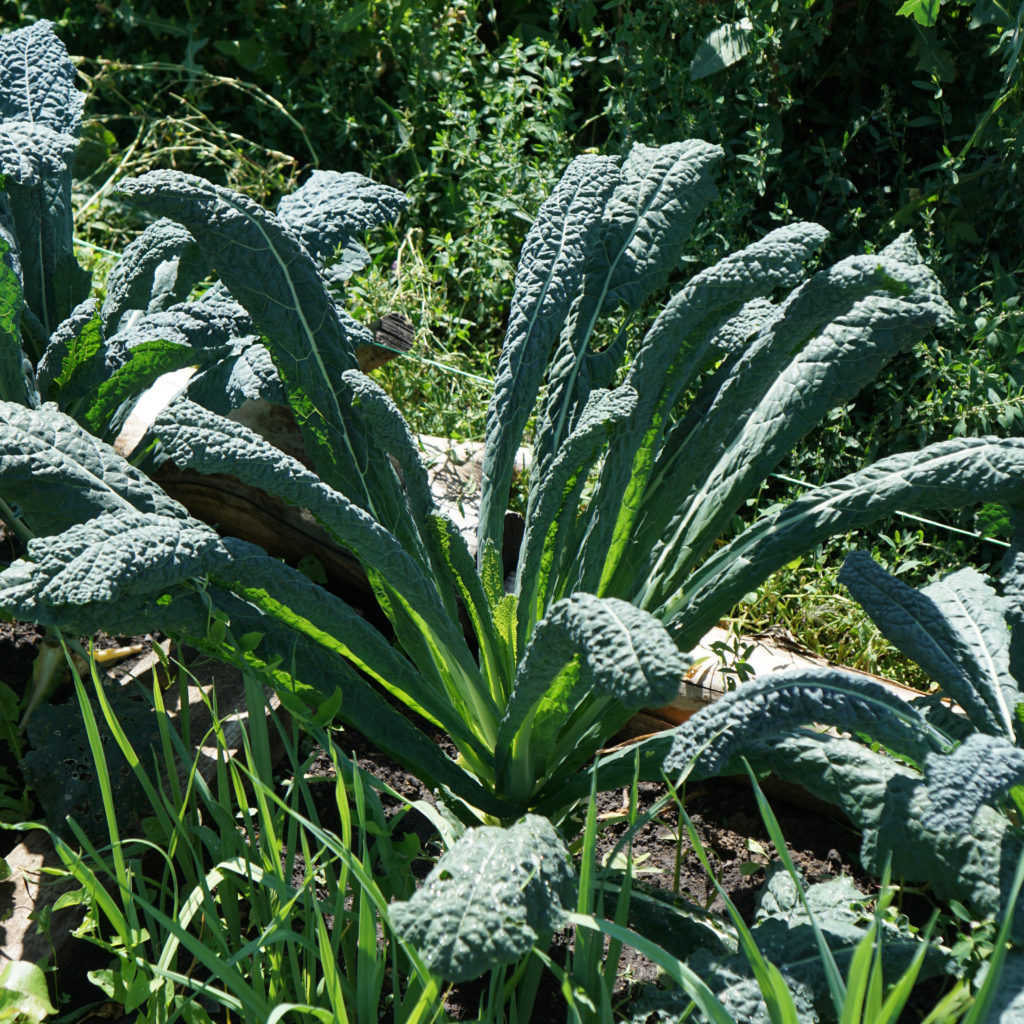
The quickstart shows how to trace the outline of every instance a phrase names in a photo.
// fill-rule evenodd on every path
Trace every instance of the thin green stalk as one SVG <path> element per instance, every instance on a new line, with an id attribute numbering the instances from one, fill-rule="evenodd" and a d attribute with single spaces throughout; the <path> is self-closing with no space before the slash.
<path id="1" fill-rule="evenodd" d="M 125 860 L 117 823 L 116 812 L 107 764 L 97 722 L 82 679 L 69 654 L 67 659 L 71 669 L 72 676 L 101 793 L 104 814 L 114 865 L 114 874 L 125 909 L 124 918 L 134 934 L 138 935 L 138 920 L 130 898 L 131 888 L 131 875 Z M 119 743 L 123 739 L 125 746 L 131 749 L 105 698 L 95 662 L 89 662 L 93 684 L 104 715 L 112 729 Z M 122 936 L 127 948 L 129 940 Z M 139 764 L 136 756 L 133 768 Z M 62 646 L 64 641 L 58 630 Z"/>
<path id="2" fill-rule="evenodd" d="M 922 936 L 920 944 L 911 963 L 892 987 L 882 1003 L 878 1007 L 882 990 L 882 954 L 883 944 L 879 936 L 872 975 L 873 984 L 869 986 L 869 991 L 872 995 L 870 1010 L 875 1011 L 874 1016 L 866 1017 L 866 1021 L 881 1024 L 896 1024 L 900 1017 L 910 997 L 929 949 L 934 928 L 938 915 L 937 910 L 928 923 Z"/>
<path id="3" fill-rule="evenodd" d="M 738 1024 L 699 975 L 683 962 L 674 957 L 657 944 L 625 927 L 616 923 L 577 913 L 569 913 L 568 920 L 574 927 L 600 932 L 624 944 L 630 946 L 647 957 L 665 972 L 690 997 L 713 1024 Z"/>
<path id="4" fill-rule="evenodd" d="M 69 818 L 68 825 L 84 852 L 84 856 L 59 837 L 51 833 L 55 850 L 70 873 L 82 886 L 106 919 L 114 929 L 121 944 L 126 949 L 130 948 L 135 934 L 125 912 L 112 897 L 107 887 L 99 879 L 95 871 L 86 864 L 85 856 L 95 863 L 102 863 L 102 858 L 74 820 Z"/>
<path id="5" fill-rule="evenodd" d="M 151 978 L 167 982 L 147 995 L 156 1019 L 164 1019 L 180 988 L 204 993 L 228 1011 L 257 1021 L 303 1016 L 325 1021 L 375 1018 L 389 972 L 398 1020 L 426 1024 L 441 1013 L 438 985 L 414 952 L 395 943 L 388 925 L 388 904 L 370 872 L 371 835 L 388 845 L 388 829 L 375 794 L 363 787 L 363 773 L 349 765 L 357 818 L 351 816 L 346 772 L 334 745 L 327 742 L 339 771 L 336 785 L 343 843 L 298 811 L 303 802 L 315 811 L 300 773 L 284 801 L 267 783 L 269 762 L 262 692 L 250 684 L 248 729 L 242 729 L 241 753 L 231 761 L 218 759 L 215 792 L 194 772 L 178 799 L 204 801 L 209 824 L 201 827 L 205 849 L 226 854 L 202 873 L 183 901 L 177 896 L 176 864 L 194 870 L 203 851 L 197 845 L 188 811 L 155 791 L 128 739 L 114 717 L 94 669 L 97 698 L 128 761 L 154 797 L 160 822 L 175 841 L 173 851 L 159 851 L 165 865 L 163 881 L 154 887 L 136 876 L 117 831 L 97 723 L 80 676 L 75 682 L 102 783 L 113 857 L 110 870 L 121 894 L 121 904 L 107 892 L 87 860 L 100 865 L 101 856 L 76 827 L 84 855 L 57 843 L 66 864 L 91 894 L 97 910 L 116 930 L 119 955 Z M 336 887 L 335 934 L 329 934 L 311 888 L 321 859 L 324 878 Z M 281 863 L 300 844 L 306 863 L 306 880 L 295 888 Z M 167 728 L 162 734 L 163 758 L 173 770 L 174 750 L 181 752 L 181 739 Z M 246 891 L 251 931 L 243 935 L 236 893 Z M 355 942 L 347 957 L 342 938 L 348 921 L 355 921 Z M 224 732 L 215 714 L 210 735 L 223 752 Z M 341 952 L 352 973 L 350 986 L 335 965 Z M 148 933 L 159 946 L 155 961 L 142 950 Z M 183 975 L 176 965 L 181 954 L 191 957 L 195 969 Z M 345 909 L 345 893 L 355 890 L 356 906 L 351 913 Z M 358 857 L 351 851 L 357 825 L 361 841 Z M 378 921 L 386 935 L 384 950 L 378 946 Z M 397 865 L 392 854 L 383 854 L 381 864 Z M 239 833 L 232 807 L 238 810 L 243 832 Z M 258 849 L 245 840 L 260 834 Z M 162 710 L 159 690 L 153 701 Z"/>
<path id="6" fill-rule="evenodd" d="M 381 920 L 385 925 L 389 922 L 388 902 L 365 862 L 341 843 L 340 839 L 294 809 L 287 808 L 280 796 L 271 790 L 266 790 L 267 800 L 285 809 L 289 813 L 294 814 L 302 826 L 320 845 L 325 850 L 345 863 L 364 896 L 368 896 Z M 400 943 L 416 974 L 426 983 L 430 978 L 429 972 L 416 952 L 405 943 Z M 238 770 L 250 777 L 250 782 L 255 785 L 263 785 L 253 777 L 243 764 Z"/>
<path id="7" fill-rule="evenodd" d="M 837 1017 L 841 1017 L 847 993 L 845 984 L 832 952 L 825 939 L 816 916 L 807 902 L 801 877 L 791 858 L 779 823 L 758 784 L 753 770 L 744 757 L 743 762 L 751 782 L 760 813 L 781 861 L 794 882 L 798 896 L 810 921 L 827 979 L 830 993 Z"/>
<path id="8" fill-rule="evenodd" d="M 981 987 L 974 1001 L 963 1020 L 963 1024 L 985 1024 L 989 1018 L 989 1012 L 998 987 L 1009 950 L 1009 939 L 1015 913 L 1024 883 L 1024 854 L 1018 863 L 1006 902 L 1006 911 L 995 941 L 995 951 L 989 961 L 989 967 Z"/>
<path id="9" fill-rule="evenodd" d="M 685 809 L 680 805 L 679 812 L 684 823 L 693 848 L 718 895 L 722 900 L 737 932 L 740 947 L 751 968 L 773 1024 L 799 1024 L 799 1014 L 788 987 L 778 968 L 764 957 L 739 912 L 715 875 L 696 830 Z"/>
<path id="10" fill-rule="evenodd" d="M 595 912 L 596 824 L 596 775 L 592 773 L 591 782 L 591 795 L 587 807 L 579 872 L 578 896 L 576 909 L 579 914 L 591 915 Z M 604 938 L 586 931 L 577 931 L 572 959 L 571 977 L 575 987 L 579 987 L 586 991 L 591 987 L 590 983 L 595 975 L 600 973 L 599 967 Z"/>
<path id="11" fill-rule="evenodd" d="M 632 838 L 639 831 L 637 823 L 639 761 L 637 757 L 634 776 L 630 792 L 629 819 L 626 834 L 630 839 L 626 873 L 617 898 L 614 922 L 623 927 L 627 925 L 633 884 L 633 871 Z M 611 938 L 607 951 L 603 972 L 604 985 L 601 992 L 604 1001 L 610 1001 L 610 996 L 617 978 L 619 961 L 622 950 L 622 942 Z M 603 1013 L 607 1009 L 610 1013 L 610 1006 L 601 1008 Z"/>

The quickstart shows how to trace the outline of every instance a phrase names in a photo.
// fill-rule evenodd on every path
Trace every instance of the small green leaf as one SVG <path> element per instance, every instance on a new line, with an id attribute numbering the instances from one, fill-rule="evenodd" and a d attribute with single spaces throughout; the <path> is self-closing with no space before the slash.
<path id="1" fill-rule="evenodd" d="M 739 20 L 719 26 L 708 35 L 697 49 L 690 66 L 690 76 L 692 80 L 699 80 L 731 66 L 740 60 L 749 52 L 754 28 L 749 18 L 743 18 Z"/>
<path id="2" fill-rule="evenodd" d="M 1007 539 L 1011 536 L 1013 523 L 1009 510 L 1004 506 L 992 503 L 980 506 L 975 516 L 975 527 L 986 537 Z"/>
<path id="3" fill-rule="evenodd" d="M 950 900 L 948 903 L 948 908 L 953 915 L 962 921 L 970 923 L 974 921 L 974 916 L 968 912 L 961 902 L 957 900 Z"/>
<path id="4" fill-rule="evenodd" d="M 936 25 L 938 15 L 942 0 L 906 0 L 897 12 L 897 16 L 912 17 L 922 26 L 929 27 Z"/>
<path id="5" fill-rule="evenodd" d="M 256 650 L 265 635 L 257 631 L 252 631 L 245 634 L 238 638 L 237 643 L 238 649 L 243 652 L 250 652 Z"/>
<path id="6" fill-rule="evenodd" d="M 318 584 L 322 585 L 327 583 L 327 575 L 322 563 L 314 554 L 306 554 L 299 561 L 296 568 L 311 581 Z"/>
<path id="7" fill-rule="evenodd" d="M 88 894 L 84 888 L 80 888 L 61 894 L 53 904 L 51 909 L 55 912 L 65 908 L 81 906 L 88 903 Z"/>
<path id="8" fill-rule="evenodd" d="M 45 974 L 37 965 L 22 961 L 8 961 L 0 970 L 0 1022 L 38 1022 L 58 1012 L 50 1001 Z"/>

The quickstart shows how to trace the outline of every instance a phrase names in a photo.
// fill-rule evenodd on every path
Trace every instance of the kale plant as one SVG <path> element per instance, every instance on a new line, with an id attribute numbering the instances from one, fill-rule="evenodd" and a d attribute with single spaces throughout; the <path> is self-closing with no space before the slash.
<path id="1" fill-rule="evenodd" d="M 0 37 L 0 399 L 8 402 L 6 484 L 0 487 L 0 514 L 21 541 L 59 531 L 108 509 L 118 485 L 97 487 L 97 464 L 110 468 L 113 455 L 97 439 L 112 439 L 140 396 L 156 381 L 168 398 L 181 391 L 224 414 L 252 399 L 285 400 L 273 363 L 245 310 L 223 290 L 207 286 L 210 265 L 189 233 L 171 221 L 154 222 L 128 247 L 105 280 L 103 302 L 89 297 L 90 275 L 76 262 L 71 208 L 72 168 L 81 132 L 83 97 L 75 88 L 75 70 L 49 22 L 43 21 Z M 315 172 L 305 185 L 280 203 L 278 214 L 304 241 L 327 288 L 339 297 L 348 278 L 370 260 L 360 240 L 368 229 L 390 220 L 407 204 L 402 193 L 354 174 Z M 51 693 L 67 663 L 53 622 L 37 656 L 30 688 L 21 702 L 23 727 L 33 715 L 29 738 L 52 748 L 45 736 L 57 733 L 60 711 L 44 707 L 41 722 L 35 709 Z M 82 791 L 98 785 L 89 773 L 52 774 L 59 762 L 42 755 L 24 766 L 35 773 L 38 793 L 51 784 L 80 809 L 91 801 Z M 70 427 L 51 415 L 58 408 L 83 426 L 68 450 L 43 452 L 33 441 L 22 442 L 21 427 L 41 416 L 57 433 Z M 116 461 L 115 477 L 128 473 L 127 491 L 137 503 L 150 481 Z M 23 472 L 26 458 L 40 490 L 21 497 L 11 477 Z M 365 326 L 353 325 L 360 361 L 373 352 L 374 335 Z M 161 493 L 153 507 L 185 511 Z M 113 627 L 116 616 L 110 613 L 86 631 Z M 53 800 L 46 803 L 55 822 L 64 819 Z"/>
<path id="2" fill-rule="evenodd" d="M 885 636 L 929 673 L 939 690 L 907 702 L 874 681 L 841 669 L 799 669 L 759 676 L 700 712 L 676 730 L 645 741 L 627 757 L 616 753 L 597 763 L 602 787 L 632 778 L 634 756 L 639 756 L 643 777 L 686 774 L 690 780 L 743 770 L 741 759 L 796 783 L 836 806 L 862 833 L 861 863 L 879 876 L 889 864 L 894 878 L 928 885 L 939 899 L 960 901 L 981 919 L 1002 918 L 1024 848 L 1024 693 L 1020 692 L 1024 671 L 1024 536 L 1019 532 L 1003 566 L 1000 590 L 972 568 L 962 568 L 917 591 L 880 568 L 865 552 L 849 554 L 840 576 Z M 1024 916 L 1017 907 L 1013 934 L 1018 942 L 1024 934 Z"/>
<path id="3" fill-rule="evenodd" d="M 35 517 L 27 555 L 0 576 L 0 607 L 6 614 L 87 633 L 96 628 L 169 632 L 268 676 L 282 692 L 336 705 L 340 716 L 450 797 L 463 815 L 509 821 L 537 807 L 557 820 L 574 804 L 568 783 L 639 707 L 665 703 L 675 694 L 693 641 L 741 595 L 816 541 L 903 508 L 952 507 L 982 501 L 1018 502 L 1024 490 L 1024 444 L 1013 440 L 963 439 L 883 461 L 762 517 L 711 555 L 739 509 L 796 440 L 873 376 L 885 361 L 949 316 L 935 280 L 906 236 L 876 255 L 853 257 L 809 276 L 802 269 L 826 235 L 815 224 L 790 224 L 689 278 L 646 328 L 634 359 L 626 360 L 627 337 L 678 268 L 690 230 L 715 193 L 711 172 L 722 153 L 701 141 L 635 147 L 623 159 L 586 155 L 574 161 L 542 208 L 523 248 L 498 380 L 488 414 L 479 541 L 475 557 L 455 525 L 434 503 L 415 440 L 390 398 L 357 369 L 356 351 L 368 332 L 341 308 L 328 263 L 343 277 L 358 246 L 335 176 L 316 176 L 274 214 L 231 190 L 173 170 L 155 171 L 121 183 L 120 192 L 157 220 L 135 255 L 124 260 L 99 311 L 79 306 L 55 333 L 68 354 L 85 338 L 131 336 L 130 351 L 166 341 L 178 329 L 192 344 L 176 346 L 194 361 L 205 323 L 229 324 L 216 337 L 248 339 L 211 363 L 247 396 L 245 383 L 275 377 L 301 429 L 309 466 L 289 457 L 244 426 L 184 395 L 157 416 L 147 454 L 202 473 L 225 473 L 312 513 L 334 541 L 361 562 L 388 623 L 384 632 L 344 600 L 253 546 L 197 521 L 78 421 L 53 405 L 11 400 L 0 406 L 0 494 L 10 510 Z M 541 390 L 524 536 L 515 587 L 506 594 L 499 552 L 514 455 Z M 458 748 L 457 761 L 440 752 L 428 734 L 443 729 Z M 194 299 L 199 264 L 217 281 Z M 12 297 L 23 294 L 16 273 L 8 282 Z M 400 715 L 383 690 L 414 714 Z"/>
<path id="4" fill-rule="evenodd" d="M 248 312 L 221 287 L 196 288 L 209 280 L 211 262 L 187 230 L 168 220 L 154 220 L 126 249 L 105 280 L 103 303 L 89 297 L 90 275 L 79 266 L 74 253 L 71 203 L 72 167 L 81 127 L 83 95 L 74 88 L 74 67 L 48 21 L 0 36 L 0 279 L 1 398 L 34 407 L 50 401 L 99 436 L 111 438 L 141 392 L 168 372 L 187 369 L 177 390 L 225 415 L 248 400 L 284 401 L 284 392 L 272 361 Z M 302 187 L 279 203 L 277 218 L 298 237 L 315 264 L 320 286 L 341 297 L 345 282 L 371 260 L 360 239 L 371 228 L 392 221 L 408 204 L 401 192 L 352 173 L 315 171 Z M 356 349 L 373 347 L 373 332 L 337 308 Z"/>

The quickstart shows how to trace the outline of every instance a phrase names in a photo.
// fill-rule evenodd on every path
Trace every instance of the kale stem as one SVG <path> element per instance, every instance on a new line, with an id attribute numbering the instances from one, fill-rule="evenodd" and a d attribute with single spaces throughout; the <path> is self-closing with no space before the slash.
<path id="1" fill-rule="evenodd" d="M 25 544 L 35 536 L 24 522 L 4 500 L 0 497 L 0 516 L 20 540 Z"/>

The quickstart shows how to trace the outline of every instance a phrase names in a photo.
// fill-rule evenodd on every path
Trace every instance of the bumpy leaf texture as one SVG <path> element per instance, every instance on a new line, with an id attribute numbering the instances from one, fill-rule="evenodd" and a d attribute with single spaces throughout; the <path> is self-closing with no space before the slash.
<path id="1" fill-rule="evenodd" d="M 909 756 L 922 760 L 927 753 L 949 749 L 949 740 L 931 726 L 909 705 L 879 684 L 841 669 L 797 669 L 764 675 L 725 695 L 722 699 L 697 711 L 688 722 L 674 731 L 671 748 L 663 764 L 670 775 L 694 766 L 698 777 L 708 777 L 720 773 L 734 756 L 743 754 L 745 746 L 784 731 L 823 721 L 844 731 L 862 732 Z"/>
<path id="2" fill-rule="evenodd" d="M 5 174 L 10 174 L 0 213 L 18 250 L 19 268 L 29 313 L 24 316 L 25 338 L 36 356 L 40 355 L 50 333 L 88 293 L 90 276 L 77 265 L 72 247 L 71 164 L 80 129 L 84 95 L 75 89 L 75 71 L 50 22 L 43 20 L 0 37 L 0 121 L 6 122 L 0 132 L 0 154 Z"/>
<path id="3" fill-rule="evenodd" d="M 967 832 L 981 807 L 994 802 L 1014 786 L 1024 784 L 1024 751 L 1014 746 L 1004 738 L 979 733 L 968 737 L 951 754 L 929 754 L 924 763 L 928 802 L 932 809 L 923 819 L 922 824 L 931 831 Z"/>
<path id="4" fill-rule="evenodd" d="M 122 183 L 120 189 L 138 204 L 177 221 L 187 227 L 233 297 L 244 307 L 265 340 L 284 383 L 308 450 L 323 478 L 366 509 L 387 501 L 396 486 L 390 467 L 370 458 L 368 443 L 357 417 L 352 414 L 347 394 L 337 386 L 345 370 L 356 369 L 355 345 L 373 343 L 372 333 L 337 306 L 328 294 L 318 267 L 295 233 L 285 223 L 247 197 L 189 175 L 173 171 L 155 171 Z"/>
<path id="5" fill-rule="evenodd" d="M 75 135 L 80 132 L 84 95 L 75 88 L 75 71 L 64 46 L 56 36 L 51 21 L 41 20 L 31 25 L 0 36 L 0 119 L 43 124 L 55 131 Z"/>
<path id="6" fill-rule="evenodd" d="M 36 535 L 54 534 L 101 513 L 136 510 L 176 518 L 187 518 L 186 510 L 108 446 L 49 403 L 34 411 L 6 401 L 0 404 L 0 496 L 13 505 Z"/>
<path id="7" fill-rule="evenodd" d="M 919 590 L 909 587 L 882 569 L 864 552 L 852 552 L 845 561 L 839 577 L 870 616 L 884 636 L 909 657 L 916 661 L 968 715 L 975 727 L 989 734 L 1015 740 L 1016 709 L 1022 697 L 1010 670 L 1010 634 L 1005 623 L 1009 604 L 975 569 L 963 568 Z"/>
<path id="8" fill-rule="evenodd" d="M 201 473 L 229 473 L 248 485 L 266 490 L 291 504 L 309 509 L 335 538 L 365 562 L 368 568 L 387 577 L 404 578 L 411 587 L 423 576 L 394 537 L 361 508 L 323 482 L 316 474 L 245 426 L 217 415 L 192 402 L 180 401 L 160 412 L 154 422 L 154 431 L 163 444 L 166 454 L 180 468 L 188 468 Z"/>
<path id="9" fill-rule="evenodd" d="M 683 648 L 692 648 L 704 633 L 756 583 L 775 569 L 831 535 L 869 524 L 892 510 L 923 511 L 969 506 L 986 501 L 1015 505 L 1024 502 L 1024 441 L 1016 438 L 963 438 L 934 444 L 920 452 L 903 453 L 885 458 L 864 470 L 815 489 L 776 512 L 766 515 L 706 560 L 686 581 L 685 592 L 674 595 L 658 610 Z"/>
<path id="10" fill-rule="evenodd" d="M 286 394 L 270 354 L 263 344 L 242 344 L 231 345 L 230 354 L 194 376 L 188 383 L 186 393 L 189 399 L 216 413 L 227 416 L 248 401 L 260 401 L 284 405 L 287 401 Z"/>
<path id="11" fill-rule="evenodd" d="M 47 126 L 25 122 L 0 123 L 0 174 L 15 184 L 26 188 L 40 185 L 48 180 L 57 178 L 68 169 L 77 147 L 77 141 L 75 137 L 57 132 Z"/>
<path id="12" fill-rule="evenodd" d="M 588 753 L 605 741 L 640 707 L 665 705 L 676 695 L 690 660 L 679 652 L 660 621 L 624 601 L 579 593 L 556 602 L 535 628 L 515 676 L 495 744 L 498 786 L 525 807 L 550 792 L 561 792 L 566 780 L 574 777 Z"/>
<path id="13" fill-rule="evenodd" d="M 909 882 L 928 882 L 938 899 L 959 899 L 980 919 L 997 918 L 1006 913 L 1017 864 L 1024 853 L 1024 846 L 1006 816 L 987 806 L 979 806 L 966 830 L 937 827 L 935 807 L 928 798 L 926 781 L 920 773 L 856 741 L 806 730 L 795 730 L 751 744 L 745 754 L 757 769 L 769 770 L 806 788 L 812 794 L 839 807 L 862 833 L 861 860 L 867 870 L 880 875 L 889 865 L 893 876 Z M 1024 924 L 1019 906 L 1014 918 L 1013 939 L 1024 940 Z"/>
<path id="14" fill-rule="evenodd" d="M 30 540 L 26 557 L 15 562 L 0 575 L 3 586 L 2 601 L 20 618 L 34 620 L 37 609 L 114 602 L 132 595 L 162 590 L 192 576 L 201 575 L 207 568 L 229 557 L 218 534 L 204 523 L 148 513 L 126 512 L 107 513 L 74 525 L 58 535 Z"/>
<path id="15" fill-rule="evenodd" d="M 492 398 L 488 407 L 481 495 L 479 544 L 480 558 L 489 541 L 500 548 L 515 455 L 546 371 L 551 354 L 582 284 L 589 256 L 601 233 L 604 207 L 619 179 L 614 159 L 589 155 L 575 158 L 541 208 L 524 241 L 516 274 L 514 293 Z"/>
<path id="16" fill-rule="evenodd" d="M 1012 543 L 1003 561 L 1001 581 L 1003 592 L 1008 600 L 1007 619 L 1011 629 L 1010 652 L 1010 670 L 1013 678 L 1019 682 L 1024 681 L 1024 517 L 1018 517 Z M 1018 738 L 1024 734 L 1024 725 L 1018 717 Z"/>
<path id="17" fill-rule="evenodd" d="M 986 1019 L 987 1024 L 1024 1024 L 1024 950 L 1017 948 L 1009 951 L 1006 957 L 993 1000 L 989 1007 L 989 1013 Z"/>
<path id="18" fill-rule="evenodd" d="M 71 816 L 93 843 L 100 845 L 110 840 L 103 795 L 79 704 L 72 700 L 61 704 L 43 704 L 34 711 L 27 728 L 31 747 L 20 764 L 26 779 L 35 791 L 51 828 L 66 840 L 75 841 L 66 819 Z M 116 820 L 126 831 L 136 829 L 141 818 L 152 811 L 147 795 L 110 733 L 99 707 L 93 699 L 93 710 L 97 720 L 107 765 Z M 147 762 L 159 748 L 159 729 L 156 712 L 150 703 L 129 697 L 124 687 L 114 686 L 107 695 L 120 727 L 124 730 L 138 756 Z"/>
<path id="19" fill-rule="evenodd" d="M 720 148 L 696 139 L 651 148 L 638 143 L 632 147 L 620 166 L 613 169 L 616 185 L 602 215 L 601 232 L 587 253 L 582 292 L 572 306 L 551 363 L 546 394 L 534 437 L 535 462 L 531 474 L 531 500 L 553 457 L 582 414 L 592 388 L 611 384 L 624 350 L 625 331 L 599 354 L 589 350 L 597 318 L 622 306 L 634 312 L 664 283 L 676 268 L 684 246 L 700 213 L 718 195 L 711 173 L 722 154 Z"/>
<path id="20" fill-rule="evenodd" d="M 369 264 L 371 257 L 358 237 L 377 225 L 393 223 L 410 202 L 402 192 L 353 172 L 314 170 L 310 178 L 295 192 L 282 198 L 277 208 L 277 216 L 296 232 L 301 242 L 320 267 L 326 269 L 326 277 L 332 283 L 343 283 L 354 273 Z"/>
<path id="21" fill-rule="evenodd" d="M 420 618 L 421 642 L 442 641 L 451 657 L 459 657 L 466 672 L 475 672 L 459 623 L 449 615 L 433 583 L 392 533 L 380 525 L 370 514 L 325 483 L 321 478 L 241 424 L 230 421 L 189 402 L 179 402 L 158 414 L 153 429 L 176 464 L 203 473 L 230 473 L 249 486 L 258 487 L 312 513 L 339 544 L 351 551 L 369 572 L 376 575 L 406 599 Z"/>
<path id="22" fill-rule="evenodd" d="M 487 826 L 471 829 L 437 862 L 424 883 L 411 899 L 391 905 L 391 922 L 398 936 L 417 948 L 431 971 L 450 981 L 470 980 L 497 966 L 514 962 L 527 953 L 542 935 L 549 934 L 562 924 L 564 912 L 572 908 L 576 898 L 576 883 L 564 843 L 548 820 L 529 814 L 508 829 Z"/>
<path id="23" fill-rule="evenodd" d="M 768 869 L 768 876 L 757 897 L 756 919 L 750 933 L 766 959 L 779 968 L 797 1004 L 800 1024 L 833 1019 L 834 1010 L 815 931 L 790 875 L 778 861 Z M 842 975 L 847 976 L 856 945 L 866 936 L 868 929 L 863 906 L 868 899 L 846 876 L 806 886 L 803 895 Z M 715 957 L 702 953 L 688 962 L 708 983 L 737 1020 L 748 1024 L 769 1024 L 771 1018 L 746 958 L 737 952 L 727 957 Z M 920 947 L 922 939 L 888 922 L 881 922 L 885 977 L 896 978 L 905 970 Z M 922 974 L 925 978 L 942 972 L 943 955 L 936 949 L 927 959 Z M 680 1014 L 686 1007 L 676 999 L 674 1004 Z"/>
<path id="24" fill-rule="evenodd" d="M 680 652 L 657 620 L 626 602 L 580 593 L 557 602 L 537 626 L 519 666 L 503 726 L 516 730 L 529 710 L 543 697 L 556 677 L 571 663 L 579 663 L 577 686 L 591 697 L 611 697 L 631 709 L 667 704 L 675 695 L 691 660 Z"/>
<path id="25" fill-rule="evenodd" d="M 721 535 L 734 514 L 796 442 L 832 408 L 854 397 L 896 353 L 951 316 L 935 276 L 918 261 L 905 262 L 886 253 L 871 257 L 852 257 L 816 274 L 787 298 L 777 314 L 734 364 L 701 418 L 670 434 L 653 472 L 666 485 L 650 501 L 654 521 L 664 523 L 660 538 L 654 538 L 649 567 L 641 576 L 644 606 L 654 609 L 681 585 L 691 569 Z M 675 511 L 666 523 L 664 512 Z"/>
<path id="26" fill-rule="evenodd" d="M 188 299 L 194 287 L 209 272 L 209 266 L 194 238 L 185 228 L 168 219 L 162 218 L 149 226 L 125 248 L 118 262 L 108 274 L 102 311 L 104 331 L 109 336 L 129 327 L 144 314 L 158 312 Z"/>
<path id="27" fill-rule="evenodd" d="M 621 183 L 612 195 L 605 212 L 605 221 L 618 226 L 619 233 L 610 235 L 620 244 L 598 257 L 611 273 L 602 266 L 598 276 L 604 295 L 604 311 L 610 311 L 622 304 L 634 309 L 666 284 L 698 217 L 718 194 L 711 173 L 723 156 L 722 148 L 699 140 L 693 139 L 652 148 L 639 143 L 632 146 L 621 166 Z"/>
<path id="28" fill-rule="evenodd" d="M 125 361 L 131 348 L 158 339 L 198 350 L 230 344 L 241 348 L 258 342 L 258 335 L 248 314 L 238 303 L 228 297 L 214 301 L 184 302 L 140 316 L 107 340 L 107 361 L 112 371 Z"/>
<path id="29" fill-rule="evenodd" d="M 46 348 L 36 367 L 36 383 L 42 398 L 52 401 L 58 401 L 57 394 L 65 382 L 60 379 L 67 376 L 72 365 L 90 362 L 94 364 L 90 385 L 98 384 L 105 374 L 105 364 L 102 356 L 103 340 L 102 326 L 99 320 L 98 299 L 90 298 L 79 304 L 51 335 Z M 91 350 L 87 355 L 80 350 L 87 344 Z M 94 338 L 91 342 L 86 341 L 86 331 Z"/>
<path id="30" fill-rule="evenodd" d="M 802 277 L 804 264 L 828 235 L 823 228 L 802 222 L 782 228 L 694 276 L 667 304 L 648 331 L 626 375 L 626 383 L 638 393 L 637 408 L 611 455 L 602 466 L 599 484 L 588 513 L 590 520 L 583 548 L 581 578 L 582 588 L 622 594 L 630 589 L 631 571 L 620 572 L 620 581 L 607 588 L 621 562 L 643 564 L 648 552 L 634 543 L 637 529 L 656 513 L 666 523 L 678 505 L 681 490 L 670 484 L 670 495 L 659 502 L 645 495 L 677 400 L 712 360 L 734 345 L 738 334 L 746 341 L 758 325 L 772 321 L 776 308 L 762 296 L 779 287 L 794 287 Z M 747 310 L 747 326 L 720 329 L 723 318 L 730 318 L 740 310 Z"/>
<path id="31" fill-rule="evenodd" d="M 63 629 L 78 635 L 91 635 L 100 630 L 126 634 L 144 633 L 159 629 L 194 642 L 205 637 L 209 611 L 194 591 L 184 584 L 189 577 L 215 565 L 223 559 L 210 538 L 203 552 L 197 526 L 185 527 L 181 521 L 150 516 L 149 533 L 135 516 L 100 516 L 53 538 L 36 538 L 27 557 L 16 561 L 0 575 L 0 608 L 13 617 Z M 189 528 L 194 534 L 189 539 L 181 536 Z M 95 573 L 95 581 L 80 574 Z M 198 523 L 215 539 L 217 534 Z"/>

